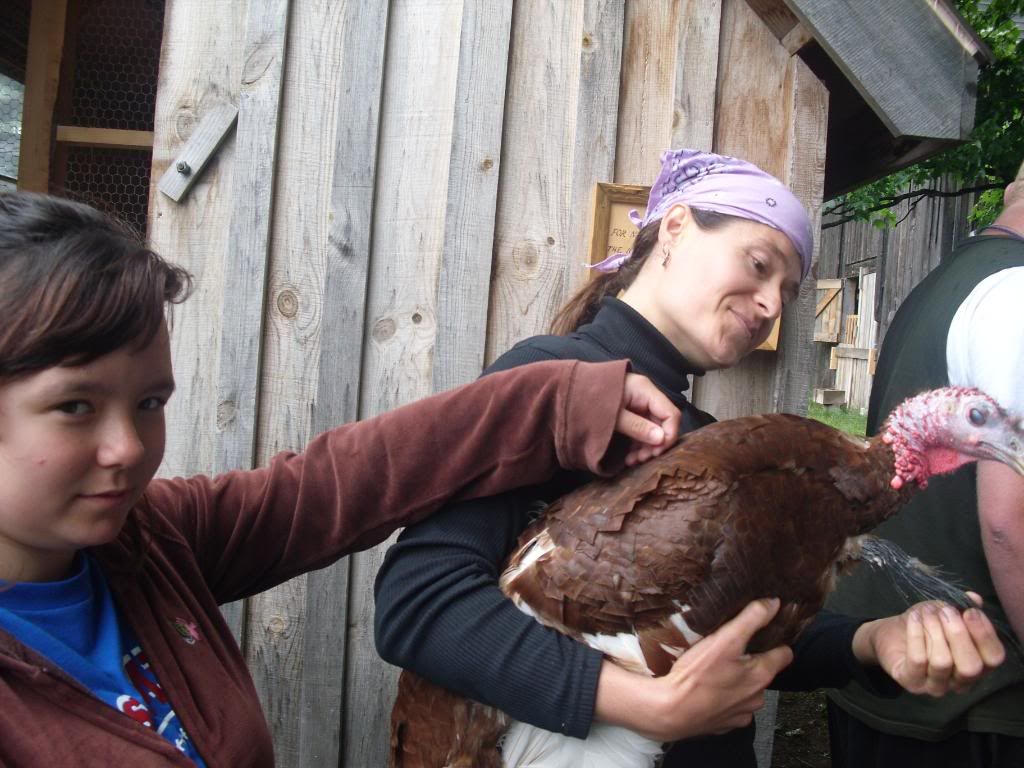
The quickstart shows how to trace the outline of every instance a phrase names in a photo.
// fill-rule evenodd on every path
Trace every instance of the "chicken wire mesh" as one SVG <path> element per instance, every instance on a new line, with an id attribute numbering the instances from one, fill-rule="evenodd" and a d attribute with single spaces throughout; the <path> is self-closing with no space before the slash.
<path id="1" fill-rule="evenodd" d="M 0 191 L 14 190 L 17 177 L 23 119 L 24 87 L 31 0 L 4 0 L 0 5 Z"/>
<path id="2" fill-rule="evenodd" d="M 14 190 L 17 177 L 22 128 L 22 115 L 24 99 L 24 84 L 0 73 L 0 191 Z"/>
<path id="3" fill-rule="evenodd" d="M 68 148 L 64 191 L 70 197 L 93 205 L 131 226 L 140 236 L 146 233 L 150 169 L 150 153 L 146 151 L 77 146 Z"/>
<path id="4" fill-rule="evenodd" d="M 92 128 L 153 131 L 164 9 L 164 0 L 83 0 L 73 26 L 72 66 L 68 69 L 70 90 L 61 119 L 62 124 Z M 69 146 L 61 154 L 65 161 L 60 183 L 62 192 L 73 198 L 92 204 L 125 222 L 141 235 L 145 235 L 150 181 L 151 151 L 97 147 Z"/>
<path id="5" fill-rule="evenodd" d="M 164 5 L 162 0 L 91 0 L 83 3 L 75 34 L 73 80 L 67 124 L 87 127 L 153 131 L 158 69 L 163 25 Z"/>

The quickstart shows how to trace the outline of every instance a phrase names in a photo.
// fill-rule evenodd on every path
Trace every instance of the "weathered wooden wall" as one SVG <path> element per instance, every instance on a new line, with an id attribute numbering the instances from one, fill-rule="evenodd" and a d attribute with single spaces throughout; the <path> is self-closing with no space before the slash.
<path id="1" fill-rule="evenodd" d="M 300 448 L 322 428 L 374 414 L 475 377 L 483 365 L 522 337 L 543 331 L 556 308 L 587 278 L 581 266 L 595 181 L 651 183 L 663 148 L 687 145 L 745 156 L 785 179 L 817 215 L 823 185 L 827 92 L 802 62 L 789 54 L 744 0 L 393 0 L 389 3 L 358 0 L 168 0 L 157 112 L 150 228 L 155 247 L 189 267 L 196 277 L 197 293 L 176 313 L 173 345 L 179 390 L 170 412 L 166 474 L 205 472 L 263 462 L 279 450 Z M 229 609 L 262 695 L 281 766 L 384 765 L 394 671 L 378 660 L 372 645 L 372 581 L 384 549 L 378 547 Z M 815 288 L 808 280 L 798 302 L 786 310 L 778 353 L 759 353 L 735 371 L 706 376 L 696 386 L 696 402 L 722 417 L 757 411 L 806 408 Z M 155 184 L 206 113 L 226 102 L 239 106 L 238 127 L 180 205 L 155 192 Z"/>
<path id="2" fill-rule="evenodd" d="M 838 278 L 844 282 L 840 329 L 846 329 L 847 318 L 853 315 L 866 316 L 858 307 L 857 287 L 860 274 L 876 274 L 872 314 L 877 327 L 872 346 L 879 347 L 897 309 L 913 288 L 952 251 L 955 245 L 969 235 L 971 228 L 967 218 L 975 201 L 973 193 L 961 196 L 926 197 L 916 202 L 912 199 L 903 201 L 894 209 L 899 223 L 894 229 L 880 229 L 867 222 L 849 222 L 830 226 L 827 218 L 823 229 L 817 272 L 818 278 Z M 843 382 L 850 379 L 850 370 L 845 368 L 840 381 L 829 365 L 831 345 L 818 342 L 814 354 L 814 387 L 846 389 Z M 953 192 L 958 188 L 950 179 L 942 179 L 931 187 L 941 193 Z M 858 385 L 857 404 L 870 393 L 870 381 Z M 857 330 L 861 339 L 869 338 L 866 330 Z"/>

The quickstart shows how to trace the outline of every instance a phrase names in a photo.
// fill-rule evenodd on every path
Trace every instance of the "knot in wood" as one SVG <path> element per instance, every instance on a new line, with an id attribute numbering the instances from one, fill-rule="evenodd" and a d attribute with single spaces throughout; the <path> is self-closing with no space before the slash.
<path id="1" fill-rule="evenodd" d="M 217 413 L 216 417 L 217 429 L 222 431 L 228 427 L 234 419 L 236 411 L 236 405 L 234 401 L 230 400 L 224 400 L 217 404 Z"/>
<path id="2" fill-rule="evenodd" d="M 185 143 L 191 136 L 196 126 L 196 117 L 194 112 L 189 108 L 184 108 L 179 110 L 175 118 L 175 134 L 178 139 Z"/>
<path id="3" fill-rule="evenodd" d="M 242 85 L 250 85 L 262 78 L 274 61 L 276 56 L 274 47 L 266 44 L 259 44 L 251 51 L 243 66 Z"/>
<path id="4" fill-rule="evenodd" d="M 394 320 L 390 318 L 382 318 L 375 323 L 372 332 L 373 339 L 378 342 L 385 342 L 394 336 L 396 332 L 396 324 Z"/>
<path id="5" fill-rule="evenodd" d="M 282 316 L 288 318 L 292 318 L 297 314 L 298 308 L 298 299 L 296 293 L 291 289 L 287 288 L 280 291 L 277 298 L 277 307 Z"/>
<path id="6" fill-rule="evenodd" d="M 537 247 L 533 243 L 527 242 L 522 242 L 513 249 L 513 259 L 517 269 L 528 274 L 532 274 L 538 271 L 540 260 Z"/>
<path id="7" fill-rule="evenodd" d="M 288 623 L 282 616 L 272 616 L 268 622 L 267 627 L 272 634 L 282 634 L 287 629 Z"/>

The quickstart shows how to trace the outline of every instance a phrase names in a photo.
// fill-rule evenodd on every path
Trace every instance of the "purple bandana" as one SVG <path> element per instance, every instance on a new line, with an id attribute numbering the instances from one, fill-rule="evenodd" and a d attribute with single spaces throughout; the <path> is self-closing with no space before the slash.
<path id="1" fill-rule="evenodd" d="M 786 235 L 792 243 L 801 260 L 801 280 L 809 273 L 813 248 L 813 238 L 810 220 L 803 206 L 788 188 L 774 177 L 748 162 L 737 158 L 687 149 L 665 151 L 661 156 L 662 168 L 651 190 L 645 215 L 641 218 L 635 210 L 630 213 L 631 220 L 639 227 L 661 218 L 671 206 L 680 203 L 691 207 L 734 216 L 768 225 Z M 592 266 L 602 272 L 613 272 L 632 256 L 630 252 L 613 255 Z"/>

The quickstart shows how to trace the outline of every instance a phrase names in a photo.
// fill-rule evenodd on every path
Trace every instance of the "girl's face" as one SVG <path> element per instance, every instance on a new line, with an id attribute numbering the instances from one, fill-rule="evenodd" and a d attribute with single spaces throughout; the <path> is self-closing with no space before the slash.
<path id="1" fill-rule="evenodd" d="M 801 272 L 800 260 L 790 240 L 777 229 L 755 222 L 740 219 L 715 230 L 700 230 L 686 206 L 674 206 L 663 218 L 659 241 L 635 281 L 622 297 L 664 333 L 690 362 L 707 370 L 731 367 L 768 337 L 783 306 L 798 295 Z M 665 243 L 670 257 L 665 265 Z"/>
<path id="2" fill-rule="evenodd" d="M 114 540 L 162 460 L 165 440 L 164 405 L 174 389 L 167 329 L 163 326 L 145 348 L 124 347 L 82 366 L 55 366 L 0 386 L 0 578 L 11 581 L 41 581 L 65 578 L 76 550 Z"/>

